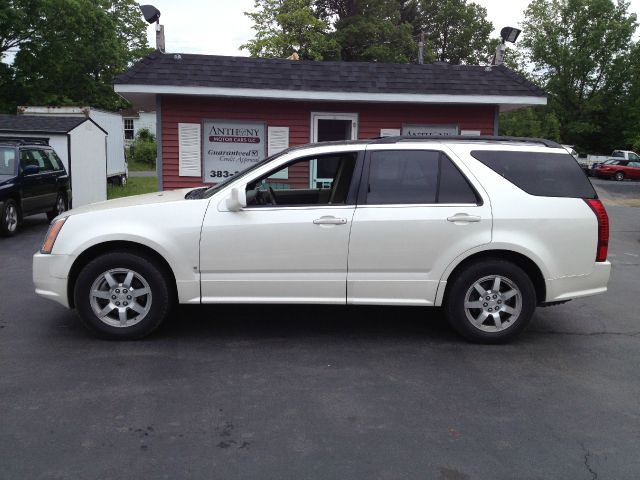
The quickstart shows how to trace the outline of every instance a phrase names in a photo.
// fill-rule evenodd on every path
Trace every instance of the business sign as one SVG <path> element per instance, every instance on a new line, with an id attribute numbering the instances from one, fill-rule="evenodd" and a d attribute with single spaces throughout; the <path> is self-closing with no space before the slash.
<path id="1" fill-rule="evenodd" d="M 442 136 L 458 135 L 458 125 L 427 125 L 405 124 L 402 127 L 402 135 L 419 137 Z"/>
<path id="2" fill-rule="evenodd" d="M 218 183 L 259 162 L 266 157 L 266 123 L 250 121 L 213 120 L 203 120 L 203 183 Z"/>

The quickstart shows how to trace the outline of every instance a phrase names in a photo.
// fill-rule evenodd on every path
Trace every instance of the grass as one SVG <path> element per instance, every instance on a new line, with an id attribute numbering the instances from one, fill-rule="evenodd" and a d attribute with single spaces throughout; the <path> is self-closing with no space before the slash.
<path id="1" fill-rule="evenodd" d="M 151 165 L 147 163 L 141 163 L 130 161 L 128 163 L 128 167 L 129 171 L 153 171 L 157 170 L 155 164 Z"/>
<path id="2" fill-rule="evenodd" d="M 154 192 L 157 191 L 157 177 L 129 177 L 125 187 L 115 186 L 109 184 L 107 188 L 107 199 L 111 199 Z"/>

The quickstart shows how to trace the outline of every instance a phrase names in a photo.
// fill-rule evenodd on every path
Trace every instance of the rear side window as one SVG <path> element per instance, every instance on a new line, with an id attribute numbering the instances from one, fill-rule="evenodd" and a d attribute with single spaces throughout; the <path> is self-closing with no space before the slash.
<path id="1" fill-rule="evenodd" d="M 482 151 L 471 151 L 472 156 L 529 194 L 537 196 L 577 198 L 598 198 L 591 184 L 579 165 L 571 155 L 564 153 L 520 152 L 504 151 Z"/>
<path id="2" fill-rule="evenodd" d="M 370 157 L 367 195 L 366 204 L 397 204 L 478 203 L 478 198 L 475 192 L 466 179 L 448 157 L 437 151 L 385 151 L 373 151 Z"/>

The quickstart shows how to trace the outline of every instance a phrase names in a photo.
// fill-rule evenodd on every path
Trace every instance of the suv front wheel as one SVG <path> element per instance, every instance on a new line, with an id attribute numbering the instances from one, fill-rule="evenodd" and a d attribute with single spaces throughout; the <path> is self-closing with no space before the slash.
<path id="1" fill-rule="evenodd" d="M 124 252 L 113 252 L 101 255 L 87 264 L 81 271 L 75 283 L 74 295 L 76 307 L 84 325 L 101 337 L 113 339 L 137 339 L 149 335 L 160 325 L 170 312 L 175 302 L 175 298 L 168 275 L 156 262 L 145 256 Z"/>
<path id="2" fill-rule="evenodd" d="M 473 342 L 494 344 L 508 342 L 521 333 L 530 321 L 536 306 L 536 293 L 531 279 L 521 268 L 511 262 L 496 259 L 475 262 L 463 270 L 451 281 L 444 305 L 447 317 L 451 325 L 463 336 Z"/>

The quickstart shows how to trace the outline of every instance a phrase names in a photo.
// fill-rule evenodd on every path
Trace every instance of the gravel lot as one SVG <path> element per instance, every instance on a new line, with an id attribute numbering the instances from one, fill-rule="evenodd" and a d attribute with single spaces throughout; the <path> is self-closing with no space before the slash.
<path id="1" fill-rule="evenodd" d="M 120 343 L 97 340 L 87 335 L 72 312 L 33 295 L 30 255 L 38 248 L 47 227 L 45 217 L 30 218 L 17 238 L 0 240 L 0 478 L 7 479 L 71 478 L 362 479 L 640 479 L 640 310 L 635 302 L 640 292 L 640 208 L 618 206 L 629 200 L 640 199 L 640 183 L 594 181 L 607 201 L 612 224 L 610 256 L 614 266 L 608 294 L 538 310 L 529 330 L 515 343 L 505 346 L 478 346 L 462 342 L 448 327 L 437 310 L 410 308 L 295 306 L 222 306 L 179 309 L 176 317 L 153 337 L 143 341 Z"/>

